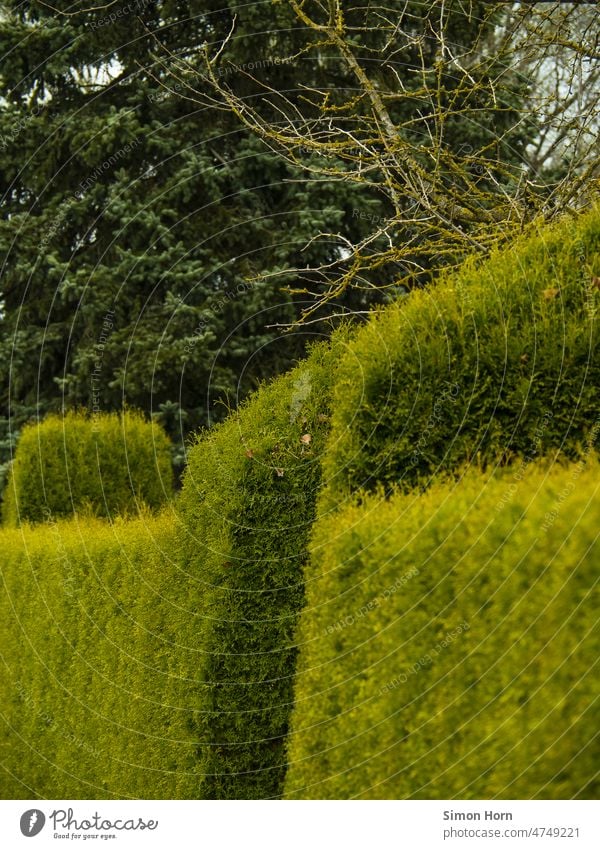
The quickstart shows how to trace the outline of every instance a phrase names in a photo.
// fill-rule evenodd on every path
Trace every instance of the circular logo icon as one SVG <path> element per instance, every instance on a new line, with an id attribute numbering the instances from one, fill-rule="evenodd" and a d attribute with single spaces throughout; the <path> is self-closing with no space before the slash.
<path id="1" fill-rule="evenodd" d="M 20 821 L 20 825 L 21 831 L 24 836 L 31 837 L 35 836 L 41 832 L 45 824 L 45 815 L 40 809 L 31 809 L 22 814 Z"/>

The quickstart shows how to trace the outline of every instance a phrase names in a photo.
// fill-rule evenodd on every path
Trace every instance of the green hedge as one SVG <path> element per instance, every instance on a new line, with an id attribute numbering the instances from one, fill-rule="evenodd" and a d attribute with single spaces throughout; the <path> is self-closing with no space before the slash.
<path id="1" fill-rule="evenodd" d="M 194 617 L 200 585 L 183 568 L 179 550 L 182 531 L 173 515 L 163 514 L 110 524 L 94 519 L 73 519 L 0 532 L 2 583 L 0 587 L 0 644 L 2 648 L 2 673 L 0 680 L 0 798 L 197 798 L 199 785 L 194 718 L 198 700 L 197 667 L 200 654 Z"/>
<path id="2" fill-rule="evenodd" d="M 304 599 L 303 570 L 321 474 L 320 457 L 328 426 L 330 386 L 335 359 L 344 343 L 340 335 L 331 351 L 325 346 L 316 347 L 309 358 L 289 374 L 264 387 L 227 421 L 210 432 L 191 449 L 180 502 L 181 514 L 189 532 L 188 565 L 205 589 L 198 613 L 205 653 L 198 671 L 205 685 L 198 715 L 198 734 L 201 744 L 202 771 L 207 774 L 200 791 L 203 798 L 263 798 L 281 795 L 285 763 L 284 744 L 291 707 L 296 654 L 294 639 L 296 620 Z"/>
<path id="3" fill-rule="evenodd" d="M 44 526 L 0 532 L 3 553 L 0 634 L 6 673 L 0 678 L 2 791 L 4 797 L 263 798 L 282 796 L 298 646 L 303 647 L 286 790 L 289 796 L 551 797 L 592 794 L 591 678 L 595 642 L 584 635 L 593 622 L 588 601 L 595 542 L 591 499 L 596 471 L 525 469 L 535 457 L 561 447 L 567 457 L 590 454 L 599 434 L 596 311 L 600 216 L 596 212 L 540 234 L 382 312 L 347 344 L 343 332 L 282 378 L 262 388 L 223 424 L 201 437 L 191 451 L 176 515 L 103 523 L 82 514 L 117 515 L 163 504 L 171 489 L 170 444 L 160 429 L 131 414 L 90 419 L 75 412 L 23 430 L 4 505 L 6 523 L 45 521 Z M 455 489 L 431 481 L 437 475 L 518 461 L 490 480 L 475 475 Z M 310 565 L 307 550 L 323 479 L 321 510 Z M 296 627 L 307 584 L 309 601 L 298 637 Z"/>
<path id="4" fill-rule="evenodd" d="M 357 334 L 342 362 L 334 393 L 332 429 L 323 472 L 329 482 L 322 509 L 335 508 L 359 488 L 374 491 L 381 483 L 388 491 L 427 483 L 438 473 L 470 463 L 481 465 L 508 462 L 516 457 L 532 459 L 559 447 L 574 457 L 584 444 L 597 411 L 600 374 L 597 320 L 600 292 L 593 275 L 600 278 L 600 211 L 596 211 L 525 236 L 512 247 L 495 253 L 488 262 L 470 262 L 457 274 L 444 277 L 438 285 L 411 294 L 384 310 Z"/>
<path id="5" fill-rule="evenodd" d="M 136 511 L 142 503 L 152 508 L 159 507 L 172 495 L 173 479 L 169 441 L 159 424 L 146 422 L 141 415 L 133 413 L 96 415 L 92 417 L 84 413 L 70 412 L 63 416 L 51 415 L 38 424 L 32 424 L 24 428 L 19 440 L 10 472 L 3 503 L 4 524 L 15 527 L 20 521 L 43 522 L 49 514 L 55 517 L 68 516 L 79 510 L 91 510 L 96 516 L 109 516 Z"/>
<path id="6" fill-rule="evenodd" d="M 596 599 L 592 598 L 600 555 L 598 532 L 599 466 L 596 461 L 545 470 L 540 464 L 498 473 L 493 478 L 472 472 L 460 484 L 434 484 L 426 494 L 397 495 L 387 502 L 371 496 L 318 522 L 299 637 L 301 645 L 295 708 L 291 725 L 286 793 L 289 798 L 596 798 L 600 788 L 596 774 L 600 753 L 595 737 L 600 720 L 595 673 L 600 644 Z"/>

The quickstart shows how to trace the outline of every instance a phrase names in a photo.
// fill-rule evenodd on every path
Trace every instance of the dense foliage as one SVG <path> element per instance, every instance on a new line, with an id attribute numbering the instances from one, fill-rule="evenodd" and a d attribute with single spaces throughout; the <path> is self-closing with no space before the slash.
<path id="1" fill-rule="evenodd" d="M 294 298 L 276 285 L 246 282 L 264 271 L 330 261 L 338 254 L 339 239 L 322 240 L 303 250 L 318 229 L 358 236 L 369 224 L 352 213 L 358 206 L 358 192 L 341 182 L 299 181 L 300 173 L 239 127 L 236 116 L 188 101 L 168 62 L 171 51 L 194 62 L 203 43 L 230 25 L 233 9 L 192 1 L 180 4 L 145 2 L 97 8 L 64 16 L 71 4 L 10 1 L 0 17 L 0 253 L 2 257 L 0 304 L 0 460 L 5 460 L 11 439 L 28 418 L 67 406 L 93 406 L 94 397 L 102 410 L 122 409 L 124 403 L 160 417 L 180 444 L 184 434 L 225 415 L 218 402 L 228 396 L 232 404 L 261 380 L 283 371 L 305 348 L 302 334 L 281 335 L 272 325 L 292 321 L 299 311 Z M 295 89 L 298 68 L 274 60 L 293 50 L 294 36 L 283 8 L 265 4 L 237 9 L 239 34 L 233 59 L 239 69 L 258 59 L 257 73 L 273 87 Z M 244 72 L 235 68 L 226 72 L 243 86 Z M 275 41 L 266 31 L 281 23 Z M 304 65 L 305 84 L 314 71 Z"/>
<path id="2" fill-rule="evenodd" d="M 459 483 L 436 483 L 426 494 L 400 494 L 385 502 L 373 496 L 317 522 L 307 580 L 307 602 L 299 631 L 300 657 L 290 738 L 287 796 L 304 798 L 469 799 L 496 798 L 596 798 L 598 791 L 596 730 L 599 718 L 593 671 L 600 640 L 594 596 L 600 550 L 597 529 L 598 461 L 585 468 L 584 463 L 507 470 L 492 477 L 473 472 Z"/>
<path id="3" fill-rule="evenodd" d="M 1 792 L 4 796 L 176 798 L 359 797 L 592 797 L 597 756 L 591 670 L 598 650 L 594 608 L 590 602 L 598 553 L 596 529 L 598 461 L 593 458 L 600 428 L 594 390 L 598 383 L 596 330 L 600 214 L 596 211 L 528 236 L 519 244 L 383 311 L 358 331 L 339 331 L 284 376 L 262 386 L 225 422 L 197 436 L 174 512 L 127 521 L 81 517 L 85 507 L 104 512 L 102 483 L 141 497 L 143 484 L 161 503 L 169 476 L 168 442 L 161 430 L 134 415 L 52 417 L 23 431 L 14 466 L 15 490 L 43 524 L 1 531 L 0 633 L 6 674 L 2 677 Z M 68 522 L 56 518 L 71 508 L 70 480 L 80 514 Z"/>
<path id="4" fill-rule="evenodd" d="M 97 516 L 110 517 L 126 513 L 135 514 L 143 505 L 156 509 L 172 496 L 171 444 L 159 424 L 146 422 L 139 414 L 128 413 L 91 416 L 73 412 L 63 416 L 51 415 L 38 424 L 28 424 L 23 430 L 12 464 L 3 505 L 4 524 L 14 525 L 24 522 L 39 522 L 70 515 L 78 511 L 90 511 Z"/>
<path id="5" fill-rule="evenodd" d="M 263 380 L 286 369 L 305 348 L 304 333 L 281 335 L 274 325 L 292 321 L 312 298 L 305 274 L 284 272 L 339 262 L 343 247 L 368 235 L 389 205 L 377 182 L 364 188 L 345 180 L 343 171 L 332 178 L 308 176 L 302 167 L 312 154 L 300 151 L 298 164 L 289 162 L 241 125 L 236 116 L 215 105 L 214 93 L 204 78 L 203 44 L 215 53 L 235 21 L 235 34 L 217 68 L 218 78 L 247 103 L 260 102 L 267 118 L 277 118 L 279 102 L 265 98 L 263 85 L 307 109 L 305 91 L 313 84 L 326 84 L 334 99 L 352 100 L 357 80 L 331 51 L 299 54 L 307 36 L 286 3 L 259 4 L 143 1 L 75 10 L 69 3 L 8 0 L 0 17 L 0 252 L 2 259 L 0 306 L 0 468 L 24 421 L 64 406 L 92 406 L 95 397 L 102 410 L 121 409 L 125 404 L 157 415 L 180 448 L 176 462 L 183 466 L 183 435 L 225 415 L 224 397 L 232 404 Z M 465 102 L 463 118 L 445 129 L 448 147 L 489 148 L 490 159 L 520 159 L 527 121 L 495 143 L 497 133 L 513 125 L 520 95 L 515 85 L 511 104 Z M 345 9 L 363 64 L 376 72 L 380 85 L 399 87 L 394 71 L 401 69 L 405 85 L 419 88 L 417 69 L 422 60 L 398 32 L 387 47 L 389 62 L 375 66 L 371 57 L 389 40 L 376 11 L 352 2 Z M 486 3 L 473 3 L 467 17 L 455 11 L 447 20 L 448 38 L 465 50 L 478 35 Z M 415 138 L 427 136 L 428 120 L 419 115 L 421 104 L 396 97 L 392 109 L 395 118 L 411 121 Z M 387 297 L 375 286 L 342 295 L 330 309 L 364 308 Z M 430 9 L 404 0 L 389 7 L 404 15 L 407 26 L 428 32 Z M 397 269 L 379 269 L 372 283 L 393 282 Z M 449 93 L 457 84 L 448 70 L 442 81 Z M 427 61 L 435 60 L 435 42 L 430 40 Z M 267 283 L 263 275 L 277 272 L 284 274 Z"/>
<path id="6" fill-rule="evenodd" d="M 386 309 L 358 333 L 340 367 L 333 402 L 332 434 L 325 458 L 325 476 L 329 482 L 323 503 L 333 508 L 358 489 L 371 491 L 382 485 L 387 490 L 425 485 L 443 470 L 455 470 L 467 463 L 485 466 L 525 460 L 559 449 L 573 457 L 586 447 L 598 414 L 597 388 L 600 383 L 600 363 L 597 318 L 600 301 L 600 212 L 596 209 L 559 225 L 531 232 L 508 249 L 496 252 L 489 261 L 468 263 L 459 273 L 442 278 L 437 285 L 415 292 Z"/>
<path id="7" fill-rule="evenodd" d="M 264 388 L 229 419 L 209 432 L 191 449 L 179 506 L 187 532 L 186 564 L 203 588 L 197 619 L 203 650 L 198 666 L 202 686 L 197 717 L 203 780 L 200 792 L 204 798 L 265 798 L 281 795 L 285 763 L 284 744 L 291 710 L 296 651 L 294 636 L 296 620 L 304 600 L 304 574 L 308 542 L 321 475 L 321 455 L 328 426 L 330 390 L 335 361 L 344 343 L 340 337 L 332 349 L 318 345 L 299 367 Z"/>
<path id="8" fill-rule="evenodd" d="M 193 718 L 196 705 L 198 646 L 195 624 L 196 599 L 203 589 L 181 564 L 178 553 L 182 530 L 171 514 L 111 524 L 92 519 L 52 522 L 39 527 L 0 531 L 3 582 L 0 593 L 0 623 L 3 663 L 1 682 L 2 726 L 0 737 L 0 795 L 4 798 L 196 798 L 199 784 Z"/>

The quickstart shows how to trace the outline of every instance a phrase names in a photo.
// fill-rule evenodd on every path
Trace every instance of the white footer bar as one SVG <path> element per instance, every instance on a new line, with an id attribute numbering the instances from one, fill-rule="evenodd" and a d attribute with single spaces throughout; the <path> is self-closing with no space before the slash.
<path id="1" fill-rule="evenodd" d="M 162 848 L 201 847 L 208 849 L 363 849 L 380 846 L 392 849 L 416 849 L 502 847 L 512 849 L 600 849 L 600 801 L 291 801 L 55 801 L 0 801 L 0 846 L 6 849 L 71 845 Z"/>

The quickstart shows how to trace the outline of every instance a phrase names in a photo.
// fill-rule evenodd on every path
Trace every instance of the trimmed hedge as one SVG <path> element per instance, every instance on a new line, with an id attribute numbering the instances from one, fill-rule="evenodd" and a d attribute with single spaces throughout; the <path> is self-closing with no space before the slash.
<path id="1" fill-rule="evenodd" d="M 265 798 L 282 796 L 298 648 L 302 646 L 286 789 L 288 797 L 553 797 L 593 795 L 593 690 L 589 673 L 598 649 L 588 597 L 597 550 L 593 519 L 597 467 L 529 468 L 530 460 L 559 448 L 570 459 L 592 453 L 599 431 L 597 333 L 600 215 L 595 212 L 529 239 L 381 312 L 347 344 L 343 331 L 283 378 L 263 387 L 223 424 L 202 436 L 191 450 L 176 514 L 107 523 L 81 516 L 92 510 L 101 516 L 158 507 L 171 495 L 170 444 L 161 429 L 130 413 L 94 420 L 75 412 L 23 430 L 4 505 L 7 523 L 45 521 L 41 527 L 1 531 L 3 589 L 0 598 L 0 639 L 5 667 L 0 704 L 6 727 L 0 738 L 0 791 L 4 797 L 95 798 Z M 437 476 L 514 463 L 485 477 L 471 472 L 461 485 L 435 482 Z M 320 491 L 320 517 L 315 527 L 312 564 L 307 553 Z M 307 585 L 309 603 L 296 634 Z M 75 520 L 55 521 L 76 511 Z"/>
<path id="2" fill-rule="evenodd" d="M 198 671 L 204 686 L 198 713 L 198 732 L 204 781 L 199 793 L 205 798 L 266 798 L 281 795 L 285 764 L 284 744 L 291 707 L 296 654 L 294 636 L 297 616 L 304 599 L 303 572 L 321 473 L 321 454 L 328 426 L 329 398 L 334 363 L 344 342 L 341 334 L 331 348 L 316 346 L 308 359 L 292 372 L 263 387 L 226 422 L 210 431 L 190 452 L 179 507 L 188 531 L 188 568 L 203 582 L 204 592 L 198 612 L 201 625 L 201 641 L 205 651 Z"/>
<path id="3" fill-rule="evenodd" d="M 324 463 L 324 477 L 329 482 L 322 502 L 323 510 L 335 508 L 357 490 L 375 491 L 380 484 L 389 492 L 426 484 L 438 474 L 472 462 L 483 467 L 519 458 L 533 459 L 559 447 L 574 459 L 584 444 L 597 413 L 600 379 L 597 316 L 600 305 L 600 209 L 525 236 L 510 249 L 496 252 L 488 261 L 468 262 L 459 273 L 445 276 L 437 285 L 413 293 L 380 312 L 352 341 L 340 369 L 334 393 L 331 437 Z"/>
<path id="4" fill-rule="evenodd" d="M 385 503 L 372 495 L 318 522 L 307 584 L 307 605 L 301 617 L 299 666 L 290 739 L 286 795 L 290 798 L 596 798 L 600 788 L 596 771 L 600 754 L 595 737 L 600 719 L 594 670 L 600 648 L 596 599 L 592 599 L 600 556 L 598 532 L 599 464 L 580 462 L 548 471 L 539 464 L 486 477 L 473 471 L 460 484 L 434 484 L 426 494 L 397 495 Z"/>
<path id="5" fill-rule="evenodd" d="M 41 522 L 48 516 L 66 517 L 80 510 L 91 510 L 96 515 L 105 517 L 139 510 L 141 503 L 153 509 L 163 504 L 172 495 L 173 479 L 169 439 L 159 425 L 145 421 L 141 415 L 131 412 L 90 416 L 81 412 L 70 412 L 62 416 L 52 414 L 41 422 L 24 427 L 17 446 L 4 497 L 3 516 L 5 524 L 15 527 L 20 521 Z"/>
<path id="6" fill-rule="evenodd" d="M 199 782 L 193 719 L 197 703 L 197 668 L 200 652 L 194 618 L 199 585 L 182 567 L 178 550 L 182 532 L 172 514 L 110 524 L 92 519 L 52 522 L 36 527 L 0 531 L 2 555 L 2 584 L 0 588 L 0 640 L 3 665 L 0 688 L 0 797 L 7 798 L 197 798 Z"/>

